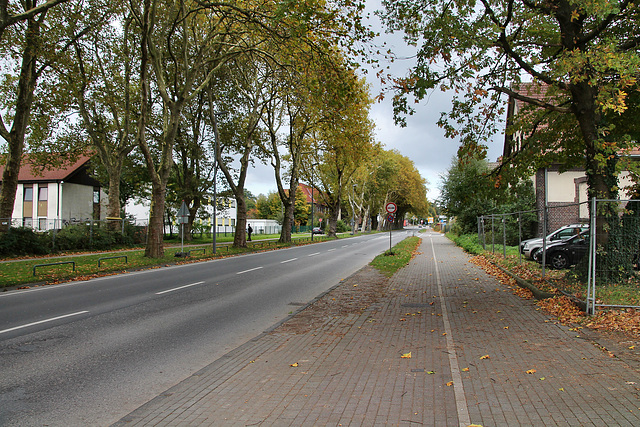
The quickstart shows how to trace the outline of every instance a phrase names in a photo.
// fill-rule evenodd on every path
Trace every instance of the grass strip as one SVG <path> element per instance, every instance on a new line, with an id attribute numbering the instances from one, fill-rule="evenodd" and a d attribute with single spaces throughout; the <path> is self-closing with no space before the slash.
<path id="1" fill-rule="evenodd" d="M 188 256 L 178 256 L 183 252 L 182 245 L 166 246 L 163 258 L 149 258 L 144 256 L 145 251 L 141 248 L 115 251 L 65 254 L 43 257 L 14 260 L 10 260 L 0 263 L 0 289 L 13 287 L 26 288 L 33 286 L 50 285 L 72 280 L 87 280 L 95 277 L 149 268 L 156 268 L 169 265 L 217 259 L 248 253 L 290 247 L 290 244 L 281 244 L 274 240 L 258 239 L 248 242 L 247 248 L 235 248 L 229 244 L 223 244 L 217 245 L 216 255 L 212 250 L 212 243 L 198 244 L 191 242 L 184 246 L 184 251 Z M 311 243 L 308 234 L 306 238 L 295 237 L 291 245 L 304 245 Z M 328 240 L 327 236 L 314 236 L 314 243 Z"/>
<path id="2" fill-rule="evenodd" d="M 392 276 L 396 271 L 408 264 L 413 257 L 421 240 L 419 237 L 408 237 L 394 246 L 391 250 L 386 251 L 382 254 L 376 257 L 370 264 L 388 277 Z"/>

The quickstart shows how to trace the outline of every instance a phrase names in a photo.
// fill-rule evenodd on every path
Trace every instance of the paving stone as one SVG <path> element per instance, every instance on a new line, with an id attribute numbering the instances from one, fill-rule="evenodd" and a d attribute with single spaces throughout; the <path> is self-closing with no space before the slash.
<path id="1" fill-rule="evenodd" d="M 129 426 L 158 425 L 251 425 L 412 426 L 417 425 L 454 426 L 472 423 L 488 426 L 534 425 L 539 426 L 574 425 L 579 426 L 640 425 L 640 372 L 623 361 L 612 358 L 588 340 L 538 310 L 534 302 L 515 296 L 510 289 L 469 261 L 469 257 L 439 233 L 425 233 L 415 258 L 381 286 L 372 287 L 365 310 L 351 308 L 325 315 L 311 307 L 298 313 L 289 321 L 233 351 L 122 419 L 115 425 Z M 349 278 L 319 300 L 356 292 Z M 411 351 L 411 358 L 400 357 Z"/>

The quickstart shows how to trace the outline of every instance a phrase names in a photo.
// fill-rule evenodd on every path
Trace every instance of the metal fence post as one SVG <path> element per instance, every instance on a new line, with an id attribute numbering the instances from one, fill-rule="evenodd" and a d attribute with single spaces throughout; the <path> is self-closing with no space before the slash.
<path id="1" fill-rule="evenodd" d="M 504 214 L 502 215 L 503 235 L 503 258 L 507 259 L 506 258 L 506 214 Z"/>

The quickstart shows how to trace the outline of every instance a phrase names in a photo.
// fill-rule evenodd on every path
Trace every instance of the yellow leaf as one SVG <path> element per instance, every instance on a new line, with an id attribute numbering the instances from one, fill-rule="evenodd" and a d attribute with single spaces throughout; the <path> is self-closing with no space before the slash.
<path id="1" fill-rule="evenodd" d="M 563 391 L 564 393 L 564 388 L 559 388 L 559 391 Z"/>
<path id="2" fill-rule="evenodd" d="M 509 326 L 505 326 L 505 327 L 502 328 L 506 330 L 509 329 Z"/>
<path id="3" fill-rule="evenodd" d="M 290 365 L 292 367 L 297 367 L 299 366 L 298 362 L 296 362 Z"/>
<path id="4" fill-rule="evenodd" d="M 451 381 L 445 384 L 448 386 L 452 386 L 454 384 L 453 381 Z"/>
<path id="5" fill-rule="evenodd" d="M 543 377 L 539 378 L 539 380 L 543 381 L 547 378 L 546 377 Z"/>
<path id="6" fill-rule="evenodd" d="M 481 360 L 488 359 L 491 357 L 489 355 L 485 355 L 480 357 Z"/>
<path id="7" fill-rule="evenodd" d="M 635 345 L 633 345 L 629 347 L 628 348 L 632 350 L 635 349 Z"/>
<path id="8" fill-rule="evenodd" d="M 529 369 L 531 370 L 527 370 L 526 373 L 528 374 L 532 374 L 537 372 L 536 369 Z"/>
<path id="9" fill-rule="evenodd" d="M 406 353 L 401 356 L 401 358 L 403 358 L 410 359 L 412 356 L 411 352 L 407 353 Z"/>
<path id="10" fill-rule="evenodd" d="M 464 372 L 468 372 L 470 370 L 467 366 L 467 368 L 463 368 L 462 371 Z"/>

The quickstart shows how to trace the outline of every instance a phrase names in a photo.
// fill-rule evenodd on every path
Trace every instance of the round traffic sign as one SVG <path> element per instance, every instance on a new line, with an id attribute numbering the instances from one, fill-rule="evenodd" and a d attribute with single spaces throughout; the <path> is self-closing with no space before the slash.
<path id="1" fill-rule="evenodd" d="M 395 203 L 391 202 L 390 202 L 385 205 L 386 212 L 390 213 L 391 214 L 395 213 L 397 210 L 397 206 Z"/>
<path id="2" fill-rule="evenodd" d="M 389 222 L 393 222 L 394 220 L 395 219 L 393 214 L 389 214 L 387 217 L 387 221 Z"/>

